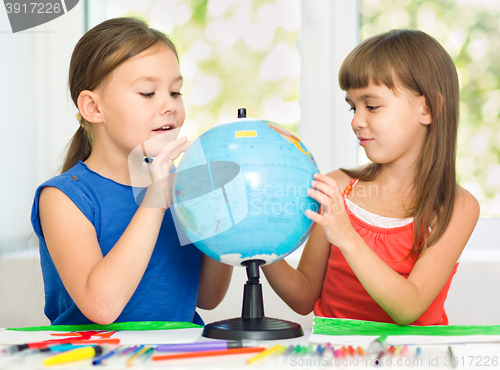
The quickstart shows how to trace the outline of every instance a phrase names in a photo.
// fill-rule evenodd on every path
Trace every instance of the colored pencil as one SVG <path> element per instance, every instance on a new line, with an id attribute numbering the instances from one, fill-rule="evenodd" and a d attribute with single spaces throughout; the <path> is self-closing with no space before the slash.
<path id="1" fill-rule="evenodd" d="M 391 345 L 387 352 L 387 354 L 388 354 L 392 356 L 393 355 L 395 350 L 395 346 L 393 345 Z"/>
<path id="2" fill-rule="evenodd" d="M 313 344 L 309 344 L 308 348 L 307 346 L 307 351 L 306 356 L 307 354 L 310 358 L 313 354 L 314 350 Z"/>
<path id="3" fill-rule="evenodd" d="M 283 356 L 285 357 L 290 355 L 294 352 L 295 348 L 295 346 L 293 345 L 289 345 L 287 349 L 283 352 Z"/>
<path id="4" fill-rule="evenodd" d="M 322 358 L 323 354 L 325 350 L 325 346 L 321 345 L 317 345 L 316 352 L 316 354 L 318 358 Z"/>
<path id="5" fill-rule="evenodd" d="M 144 346 L 137 351 L 127 360 L 126 365 L 128 367 L 132 366 L 135 359 L 137 358 L 147 351 L 151 347 L 146 347 Z"/>
<path id="6" fill-rule="evenodd" d="M 181 352 L 198 351 L 217 350 L 221 350 L 231 348 L 239 348 L 243 347 L 242 342 L 240 341 L 211 341 L 207 342 L 182 343 L 170 344 L 165 344 L 159 345 L 154 349 L 158 352 Z"/>
<path id="7" fill-rule="evenodd" d="M 408 345 L 405 344 L 403 347 L 402 354 L 403 356 L 407 356 L 406 355 L 408 351 Z"/>
<path id="8" fill-rule="evenodd" d="M 251 364 L 256 362 L 268 356 L 279 349 L 282 346 L 278 344 L 273 347 L 270 348 L 263 351 L 257 355 L 247 360 L 247 364 Z"/>
<path id="9" fill-rule="evenodd" d="M 287 351 L 288 347 L 286 346 L 281 346 L 281 348 L 279 348 L 276 352 L 275 350 L 274 356 L 276 357 Z"/>
<path id="10" fill-rule="evenodd" d="M 40 349 L 45 348 L 49 346 L 61 344 L 69 344 L 67 343 L 76 344 L 100 344 L 119 344 L 121 339 L 98 339 L 94 340 L 75 338 L 62 338 L 60 339 L 55 339 L 37 342 L 33 342 L 24 344 L 17 345 L 13 345 L 3 349 L 3 353 L 15 353 L 27 349 Z"/>
<path id="11" fill-rule="evenodd" d="M 101 365 L 103 362 L 104 361 L 108 359 L 112 356 L 118 354 L 120 351 L 119 347 L 115 349 L 108 352 L 107 353 L 95 358 L 94 359 L 92 363 L 94 365 Z"/>
<path id="12" fill-rule="evenodd" d="M 379 366 L 381 363 L 382 359 L 384 355 L 385 354 L 383 348 L 378 354 L 374 362 L 375 364 L 375 366 Z"/>
<path id="13" fill-rule="evenodd" d="M 420 347 L 417 347 L 415 353 L 415 359 L 417 359 L 417 360 L 421 358 L 422 356 L 422 352 Z"/>
<path id="14" fill-rule="evenodd" d="M 165 360 L 180 359 L 201 357 L 216 356 L 237 354 L 252 353 L 262 352 L 267 349 L 264 347 L 246 347 L 242 348 L 235 348 L 223 350 L 204 351 L 192 352 L 188 352 L 176 354 L 162 355 L 157 355 L 152 357 L 152 360 L 156 361 L 161 360 Z"/>
<path id="15" fill-rule="evenodd" d="M 453 357 L 455 357 L 451 346 L 448 346 L 448 350 L 450 359 L 451 367 L 456 367 L 457 365 L 456 358 Z"/>
<path id="16" fill-rule="evenodd" d="M 79 361 L 99 356 L 103 353 L 103 348 L 99 346 L 85 346 L 87 347 L 82 347 L 61 353 L 50 357 L 44 360 L 43 362 L 45 366 L 49 366 L 63 364 L 71 362 Z"/>
<path id="17" fill-rule="evenodd" d="M 377 338 L 369 345 L 368 352 L 369 353 L 373 354 L 374 353 L 380 353 L 380 352 L 384 347 L 385 342 L 387 338 L 387 335 L 383 335 Z"/>

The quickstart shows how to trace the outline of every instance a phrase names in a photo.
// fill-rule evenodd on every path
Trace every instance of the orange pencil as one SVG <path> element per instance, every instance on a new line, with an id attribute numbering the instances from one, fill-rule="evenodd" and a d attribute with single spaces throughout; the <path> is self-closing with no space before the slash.
<path id="1" fill-rule="evenodd" d="M 356 352 L 352 346 L 350 346 L 352 345 L 348 346 L 348 352 L 351 357 L 355 357 L 356 356 Z"/>
<path id="2" fill-rule="evenodd" d="M 341 352 L 343 356 L 343 358 L 345 358 L 349 356 L 349 352 L 347 348 L 344 346 L 341 347 Z"/>
<path id="3" fill-rule="evenodd" d="M 365 351 L 361 348 L 363 347 L 358 346 L 357 349 L 358 354 L 361 356 L 365 357 L 366 355 Z"/>
<path id="4" fill-rule="evenodd" d="M 186 352 L 177 354 L 163 355 L 157 355 L 152 357 L 152 360 L 156 361 L 160 360 L 164 360 L 179 359 L 201 357 L 214 356 L 229 355 L 234 354 L 255 353 L 264 351 L 267 348 L 263 347 L 244 347 L 242 348 L 232 348 L 224 350 L 198 351 L 200 352 Z"/>

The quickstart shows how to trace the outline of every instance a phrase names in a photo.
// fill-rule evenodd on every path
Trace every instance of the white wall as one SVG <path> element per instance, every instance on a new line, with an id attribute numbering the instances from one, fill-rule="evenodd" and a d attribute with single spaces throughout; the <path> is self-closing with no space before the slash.
<path id="1" fill-rule="evenodd" d="M 32 29 L 13 34 L 6 12 L 0 10 L 0 124 L 0 135 L 2 139 L 0 149 L 0 187 L 1 201 L 0 224 L 0 251 L 11 249 L 25 249 L 32 232 L 30 221 L 30 213 L 34 192 L 37 186 L 50 177 L 56 174 L 60 166 L 65 146 L 77 128 L 75 116 L 76 110 L 70 101 L 68 89 L 68 69 L 71 52 L 83 32 L 83 0 L 70 12 L 50 22 Z"/>
<path id="2" fill-rule="evenodd" d="M 451 286 L 446 304 L 450 324 L 461 325 L 500 325 L 500 316 L 497 311 L 500 306 L 500 297 L 495 293 L 492 282 L 500 280 L 500 254 L 489 249 L 475 250 L 465 251 L 459 267 Z M 43 313 L 44 300 L 42 279 L 39 259 L 36 253 L 24 253 L 0 257 L 0 327 L 13 327 L 47 325 L 48 321 Z M 247 279 L 245 268 L 235 268 L 229 289 L 223 302 L 213 311 L 199 310 L 200 314 L 206 323 L 237 317 L 241 316 L 243 292 L 243 286 Z M 305 316 L 294 313 L 287 305 L 282 302 L 272 290 L 261 273 L 261 281 L 263 288 L 264 309 L 266 316 L 283 319 L 299 323 L 305 328 L 310 328 L 312 324 L 312 314 Z M 288 262 L 293 266 L 297 265 L 300 256 L 300 252 L 287 257 Z"/>
<path id="3" fill-rule="evenodd" d="M 301 0 L 301 24 L 299 46 L 301 61 L 300 89 L 301 123 L 298 130 L 299 135 L 308 148 L 314 148 L 313 152 L 321 172 L 326 173 L 341 167 L 353 168 L 358 166 L 357 159 L 358 143 L 350 127 L 351 116 L 345 98 L 345 94 L 338 86 L 338 72 L 341 64 L 347 55 L 359 42 L 358 0 L 339 1 L 321 0 Z"/>
<path id="4" fill-rule="evenodd" d="M 35 252 L 26 252 L 0 256 L 0 327 L 20 327 L 46 325 L 50 324 L 43 312 L 44 304 L 44 289 L 43 285 L 39 258 Z"/>

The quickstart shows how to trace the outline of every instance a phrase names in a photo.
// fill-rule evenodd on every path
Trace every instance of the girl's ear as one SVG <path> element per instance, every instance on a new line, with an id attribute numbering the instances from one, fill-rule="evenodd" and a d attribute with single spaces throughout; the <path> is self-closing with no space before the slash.
<path id="1" fill-rule="evenodd" d="M 424 96 L 422 94 L 421 98 L 422 100 L 421 123 L 427 125 L 432 123 L 433 119 L 431 112 L 431 110 Z M 434 104 L 435 111 L 434 116 L 434 120 L 440 115 L 443 107 L 443 103 L 444 101 L 443 97 L 441 93 L 437 91 L 435 97 L 436 101 L 437 100 Z"/>
<path id="2" fill-rule="evenodd" d="M 77 101 L 78 108 L 81 115 L 87 122 L 95 123 L 99 123 L 103 122 L 102 115 L 99 105 L 99 96 L 95 93 L 88 90 L 83 90 L 79 95 Z"/>
<path id="3" fill-rule="evenodd" d="M 421 99 L 420 104 L 420 123 L 424 125 L 428 125 L 432 123 L 432 117 L 431 110 L 423 94 L 418 98 Z"/>

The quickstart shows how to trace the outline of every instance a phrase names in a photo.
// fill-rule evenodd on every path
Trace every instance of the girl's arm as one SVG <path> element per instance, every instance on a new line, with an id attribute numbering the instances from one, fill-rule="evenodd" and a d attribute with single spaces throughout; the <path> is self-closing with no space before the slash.
<path id="1" fill-rule="evenodd" d="M 215 308 L 223 299 L 228 289 L 232 274 L 233 266 L 228 265 L 215 260 L 202 253 L 201 261 L 201 265 L 199 289 L 197 306 L 202 309 L 210 310 Z"/>
<path id="2" fill-rule="evenodd" d="M 53 187 L 46 187 L 41 192 L 39 209 L 41 225 L 49 253 L 67 291 L 83 314 L 90 320 L 100 324 L 108 324 L 114 322 L 134 293 L 146 269 L 155 246 L 166 208 L 148 208 L 140 206 L 122 235 L 107 255 L 103 257 L 97 238 L 94 226 L 68 197 L 58 189 Z M 153 162 L 153 172 L 169 174 L 170 163 L 189 146 L 186 138 L 180 138 L 169 144 Z M 155 191 L 148 190 L 145 198 L 151 200 L 150 193 L 155 197 Z M 168 161 L 168 166 L 163 168 L 164 161 Z"/>
<path id="3" fill-rule="evenodd" d="M 41 191 L 39 208 L 41 225 L 49 252 L 66 289 L 82 313 L 90 320 L 99 324 L 108 324 L 115 321 L 135 291 L 145 271 L 156 243 L 157 238 L 165 211 L 164 209 L 139 207 L 126 230 L 115 245 L 104 258 L 96 236 L 95 228 L 73 202 L 59 189 L 52 187 L 46 187 Z"/>
<path id="4" fill-rule="evenodd" d="M 398 274 L 377 256 L 351 226 L 345 208 L 340 189 L 332 178 L 320 175 L 313 184 L 313 188 L 320 190 L 311 191 L 311 196 L 320 202 L 324 208 L 323 216 L 307 210 L 307 216 L 322 226 L 328 240 L 340 249 L 349 265 L 361 283 L 370 295 L 391 317 L 397 324 L 409 324 L 416 320 L 430 305 L 447 281 L 477 222 L 479 215 L 479 206 L 477 200 L 468 192 L 459 187 L 451 220 L 447 229 L 441 238 L 433 246 L 422 252 L 407 279 Z"/>
<path id="5" fill-rule="evenodd" d="M 270 285 L 280 298 L 291 308 L 296 312 L 303 315 L 309 314 L 313 309 L 315 303 L 320 296 L 324 279 L 326 272 L 331 246 L 320 227 L 315 227 L 310 236 L 305 246 L 297 269 L 293 268 L 283 259 L 269 265 L 263 266 L 262 269 Z"/>
<path id="6" fill-rule="evenodd" d="M 325 236 L 322 228 L 316 226 L 309 237 L 305 246 L 297 269 L 290 266 L 285 260 L 281 260 L 269 265 L 261 267 L 272 288 L 285 303 L 296 312 L 303 315 L 309 314 L 313 309 L 316 302 L 320 296 L 331 250 L 331 244 Z M 346 186 L 349 182 L 350 178 L 342 171 L 338 170 L 330 174 L 337 182 Z"/>

